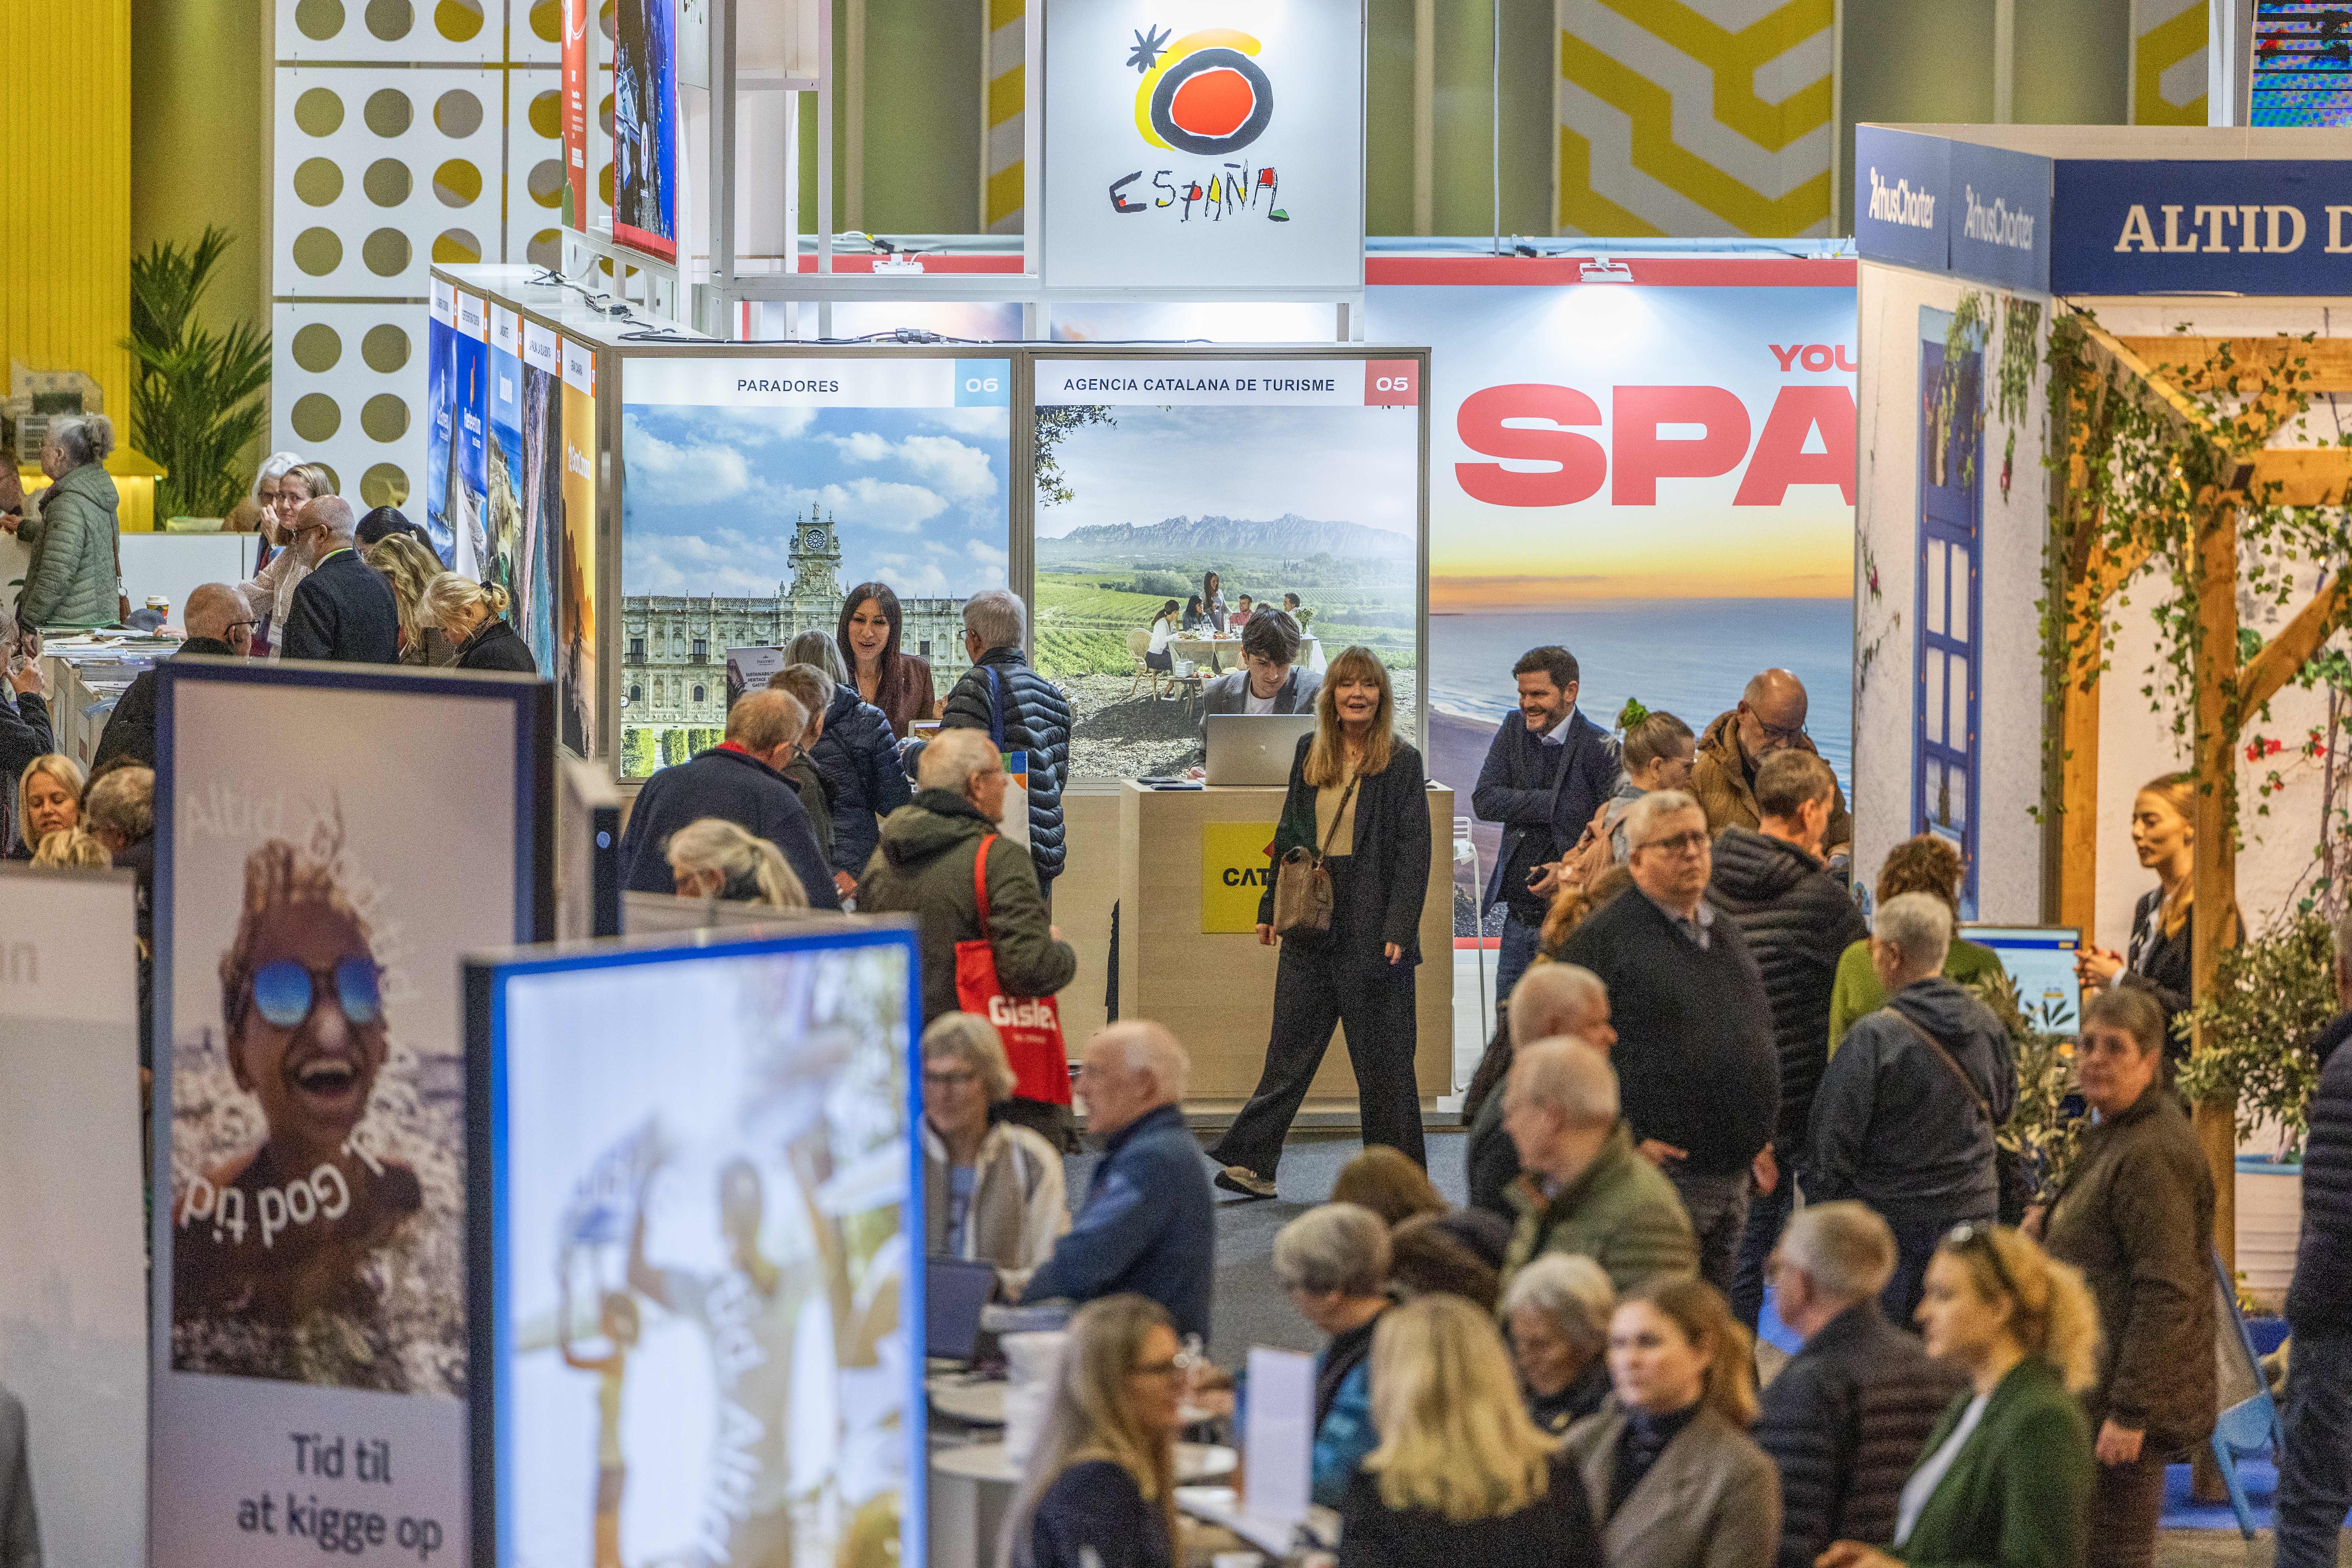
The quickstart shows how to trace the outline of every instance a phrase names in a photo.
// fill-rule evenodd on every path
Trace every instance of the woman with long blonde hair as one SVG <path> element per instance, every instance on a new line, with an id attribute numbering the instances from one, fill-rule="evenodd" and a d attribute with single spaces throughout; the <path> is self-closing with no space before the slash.
<path id="1" fill-rule="evenodd" d="M 1693 1274 L 1656 1277 L 1622 1295 L 1611 1321 L 1608 1354 L 1614 1402 L 1572 1426 L 1566 1436 L 1599 1527 L 1607 1561 L 1652 1568 L 1714 1568 L 1717 1564 L 1769 1564 L 1777 1557 L 1780 1516 L 1780 1478 L 1773 1462 L 1746 1434 L 1756 1411 L 1752 1337 L 1714 1287 Z"/>
<path id="2" fill-rule="evenodd" d="M 1508 1355 L 1491 1316 L 1456 1295 L 1433 1294 L 1388 1310 L 1374 1331 L 1370 1359 L 1371 1408 L 1380 1440 L 1350 1480 L 1341 1508 L 1340 1568 L 1597 1567 L 1602 1560 L 1586 1499 L 1562 1444 L 1537 1428 L 1521 1402 Z"/>
<path id="3" fill-rule="evenodd" d="M 2156 874 L 2159 883 L 2137 900 L 2126 952 L 2085 943 L 2077 959 L 2078 978 L 2084 986 L 2122 986 L 2147 991 L 2163 1008 L 2166 1058 L 2174 1063 L 2187 1055 L 2187 1043 L 2172 1036 L 2175 1017 L 2194 1005 L 2193 968 L 2194 923 L 2193 871 L 2196 852 L 2194 816 L 2199 786 L 2194 773 L 2178 772 L 2148 781 L 2135 796 L 2129 834 L 2139 864 Z M 2220 913 L 2231 928 L 2237 924 L 2235 910 Z"/>
<path id="4" fill-rule="evenodd" d="M 1422 756 L 1394 728 L 1394 698 L 1387 670 L 1371 649 L 1355 645 L 1333 658 L 1316 696 L 1317 729 L 1297 743 L 1258 915 L 1258 940 L 1280 946 L 1268 1050 L 1258 1087 L 1209 1156 L 1221 1167 L 1216 1185 L 1251 1197 L 1272 1198 L 1282 1144 L 1338 1026 L 1343 1023 L 1358 1087 L 1364 1143 L 1391 1145 L 1425 1165 L 1414 1066 L 1416 966 L 1423 961 L 1417 937 L 1431 874 L 1431 821 Z M 1329 881 L 1328 925 L 1277 932 L 1276 889 L 1280 876 L 1310 876 L 1318 866 Z"/>
<path id="5" fill-rule="evenodd" d="M 499 584 L 479 583 L 461 574 L 444 572 L 426 584 L 420 611 L 457 650 L 457 668 L 467 669 L 495 669 L 536 675 L 540 673 L 530 649 L 506 618 L 510 601 L 507 590 Z"/>
<path id="6" fill-rule="evenodd" d="M 1167 1310 L 1144 1297 L 1122 1293 L 1092 1301 L 1073 1316 L 1055 1382 L 1050 1410 L 1004 1522 L 999 1562 L 1013 1568 L 1175 1568 L 1179 1533 L 1174 1500 L 1174 1439 L 1181 1423 L 1181 1394 L 1189 1366 Z"/>
<path id="7" fill-rule="evenodd" d="M 436 629 L 425 606 L 425 595 L 432 582 L 446 572 L 436 555 L 411 533 L 390 533 L 362 551 L 362 559 L 387 580 L 394 593 L 401 664 L 424 667 L 436 662 Z"/>
<path id="8" fill-rule="evenodd" d="M 1888 1549 L 1850 1541 L 1834 1542 L 1818 1560 L 1823 1568 L 1890 1568 L 1900 1563 L 1985 1564 L 1990 1568 L 2071 1568 L 2084 1562 L 2096 1471 L 2090 1429 L 2077 1397 L 2097 1384 L 2100 1331 L 2096 1305 L 2080 1273 L 2011 1228 L 1964 1224 L 1948 1234 L 1931 1260 L 1917 1316 L 1928 1354 L 1967 1372 L 1972 1383 L 1949 1406 L 1903 1491 L 1894 1541 Z"/>
<path id="9" fill-rule="evenodd" d="M 804 886 L 775 845 L 723 818 L 707 817 L 690 823 L 672 835 L 665 849 L 679 897 L 763 903 L 774 908 L 806 910 L 809 906 Z"/>

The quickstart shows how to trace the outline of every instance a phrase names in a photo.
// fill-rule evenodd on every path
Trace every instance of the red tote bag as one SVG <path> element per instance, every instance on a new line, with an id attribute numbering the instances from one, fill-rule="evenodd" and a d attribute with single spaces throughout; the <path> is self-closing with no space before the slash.
<path id="1" fill-rule="evenodd" d="M 988 852 L 999 835 L 990 834 L 982 840 L 974 861 L 974 880 L 982 938 L 956 943 L 956 973 L 959 1007 L 986 1018 L 998 1030 L 1015 1077 L 1015 1097 L 1058 1105 L 1070 1105 L 1073 1100 L 1063 1032 L 1055 997 L 1024 998 L 1008 995 L 999 979 L 989 932 L 991 918 L 985 871 Z"/>

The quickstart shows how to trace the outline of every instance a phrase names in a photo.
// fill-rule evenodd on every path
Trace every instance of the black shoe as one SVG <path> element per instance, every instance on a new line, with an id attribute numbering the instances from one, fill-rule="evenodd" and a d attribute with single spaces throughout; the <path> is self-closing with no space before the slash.
<path id="1" fill-rule="evenodd" d="M 1240 1165 L 1226 1165 L 1212 1179 L 1214 1186 L 1254 1199 L 1273 1199 L 1278 1195 L 1276 1184 L 1274 1181 Z"/>

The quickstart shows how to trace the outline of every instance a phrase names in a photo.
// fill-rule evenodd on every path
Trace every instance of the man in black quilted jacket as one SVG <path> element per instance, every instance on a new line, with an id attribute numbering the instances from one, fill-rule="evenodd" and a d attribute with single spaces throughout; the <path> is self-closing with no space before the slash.
<path id="1" fill-rule="evenodd" d="M 1826 1064 L 1828 1021 L 1835 973 L 1846 946 L 1867 936 L 1867 928 L 1840 879 L 1826 871 L 1821 858 L 1822 837 L 1835 806 L 1836 783 L 1829 765 L 1811 752 L 1792 748 L 1771 753 L 1759 765 L 1753 784 L 1760 816 L 1757 829 L 1727 826 L 1716 840 L 1707 899 L 1737 923 L 1761 974 L 1770 1008 L 1780 1088 L 1779 1119 L 1771 1145 L 1757 1172 L 1758 1194 L 1749 1208 L 1729 1300 L 1736 1316 L 1752 1329 L 1759 1322 L 1763 1291 L 1762 1268 L 1790 1213 L 1814 1095 Z"/>
<path id="2" fill-rule="evenodd" d="M 1804 1342 L 1802 1349 L 1764 1389 L 1751 1436 L 1774 1460 L 1780 1476 L 1783 1510 L 1778 1568 L 1810 1568 L 1831 1542 L 1846 1539 L 1884 1547 L 1895 1529 L 1901 1491 L 1946 1408 L 1969 1380 L 1958 1369 L 1929 1359 L 1918 1337 L 1887 1323 L 1876 1302 L 1896 1266 L 1896 1246 L 1888 1224 L 1861 1203 L 1840 1201 L 1810 1205 L 1790 1220 L 1771 1258 L 1778 1314 Z"/>
<path id="3" fill-rule="evenodd" d="M 2352 1051 L 2341 1048 L 2352 1033 L 2352 913 L 2335 927 L 2334 977 L 2343 1014 L 2313 1042 L 2321 1064 L 2319 1083 L 2307 1109 L 2308 1132 L 2304 1154 L 2302 1222 L 2296 1263 L 2285 1305 L 2294 1347 L 2282 1417 L 2275 1562 L 2284 1568 L 2306 1568 L 2337 1563 L 2338 1532 L 2352 1500 Z"/>
<path id="4" fill-rule="evenodd" d="M 977 729 L 997 734 L 1004 752 L 1026 752 L 1030 849 L 1040 890 L 1050 903 L 1051 883 L 1064 869 L 1066 848 L 1061 795 L 1067 775 L 1071 711 L 1059 690 L 1028 666 L 1023 649 L 1025 635 L 1025 608 L 1021 599 L 1007 589 L 988 589 L 971 595 L 963 610 L 965 648 L 972 666 L 950 691 L 941 708 L 942 727 Z M 910 749 L 907 765 L 913 768 L 919 749 Z"/>

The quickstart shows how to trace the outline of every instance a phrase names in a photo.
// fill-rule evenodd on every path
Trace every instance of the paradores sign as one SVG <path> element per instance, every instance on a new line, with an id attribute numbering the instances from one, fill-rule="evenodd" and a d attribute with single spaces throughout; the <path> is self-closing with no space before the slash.
<path id="1" fill-rule="evenodd" d="M 1045 142 L 1040 267 L 1048 288 L 1173 287 L 1296 290 L 1361 287 L 1362 174 L 1360 137 L 1319 134 L 1318 128 L 1362 123 L 1362 0 L 1301 0 L 1277 8 L 1213 0 L 1047 0 L 1044 14 Z"/>

